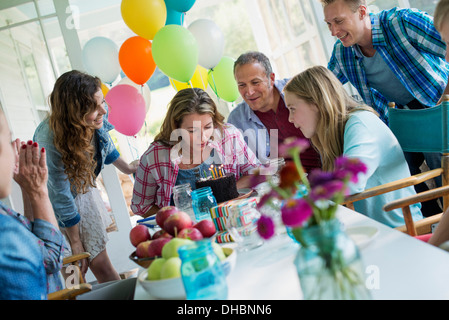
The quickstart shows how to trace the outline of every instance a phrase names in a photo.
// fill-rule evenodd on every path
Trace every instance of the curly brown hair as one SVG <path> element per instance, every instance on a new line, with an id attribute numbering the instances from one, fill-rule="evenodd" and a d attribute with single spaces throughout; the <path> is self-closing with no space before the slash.
<path id="1" fill-rule="evenodd" d="M 91 143 L 94 132 L 94 129 L 88 126 L 85 120 L 85 116 L 94 111 L 97 107 L 97 102 L 94 96 L 101 88 L 101 80 L 97 78 L 79 71 L 74 70 L 65 73 L 58 78 L 49 99 L 50 109 L 49 125 L 54 134 L 54 144 L 56 148 L 60 153 L 64 167 L 64 171 L 70 181 L 72 190 L 78 192 L 85 193 L 89 187 L 95 186 L 95 175 L 94 170 L 96 166 L 96 162 L 94 158 L 95 152 L 95 148 Z"/>

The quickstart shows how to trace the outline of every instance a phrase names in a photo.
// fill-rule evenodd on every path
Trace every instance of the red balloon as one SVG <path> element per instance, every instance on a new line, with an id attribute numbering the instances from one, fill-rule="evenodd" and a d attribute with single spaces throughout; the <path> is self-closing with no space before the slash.
<path id="1" fill-rule="evenodd" d="M 134 83 L 142 85 L 147 82 L 154 72 L 156 67 L 152 54 L 152 45 L 150 41 L 139 36 L 133 36 L 135 37 L 128 38 L 122 45 L 119 51 L 119 62 L 122 69 L 126 76 L 134 82 Z"/>
<path id="2" fill-rule="evenodd" d="M 117 85 L 110 89 L 105 98 L 106 101 L 109 107 L 109 113 L 108 120 L 114 126 L 117 131 L 127 136 L 133 136 L 139 132 L 143 125 L 145 120 L 146 111 L 144 98 L 135 87 L 125 84 Z"/>

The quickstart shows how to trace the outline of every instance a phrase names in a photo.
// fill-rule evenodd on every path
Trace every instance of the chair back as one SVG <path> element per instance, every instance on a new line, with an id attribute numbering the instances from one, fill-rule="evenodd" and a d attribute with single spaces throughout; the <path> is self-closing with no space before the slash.
<path id="1" fill-rule="evenodd" d="M 423 109 L 403 109 L 389 108 L 389 126 L 401 145 L 403 151 L 414 152 L 434 152 L 449 153 L 449 101 L 446 98 L 439 106 Z"/>

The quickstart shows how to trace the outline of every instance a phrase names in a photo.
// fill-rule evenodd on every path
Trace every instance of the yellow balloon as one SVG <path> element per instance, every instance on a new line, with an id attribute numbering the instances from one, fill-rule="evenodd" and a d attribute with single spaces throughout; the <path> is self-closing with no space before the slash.
<path id="1" fill-rule="evenodd" d="M 136 34 L 148 40 L 152 40 L 159 29 L 165 25 L 167 16 L 167 9 L 164 0 L 122 0 L 121 5 L 121 11 L 122 17 L 127 26 Z"/>
<path id="2" fill-rule="evenodd" d="M 202 88 L 200 89 L 206 90 L 208 83 L 207 79 L 208 75 L 208 70 L 205 68 L 199 65 L 197 65 L 195 72 L 190 81 L 186 83 L 175 80 L 171 78 L 170 77 L 170 82 L 173 88 L 177 91 L 179 91 L 186 88 Z"/>
<path id="3" fill-rule="evenodd" d="M 103 83 L 101 83 L 101 89 L 104 97 L 105 96 L 106 96 L 109 91 L 109 88 Z"/>

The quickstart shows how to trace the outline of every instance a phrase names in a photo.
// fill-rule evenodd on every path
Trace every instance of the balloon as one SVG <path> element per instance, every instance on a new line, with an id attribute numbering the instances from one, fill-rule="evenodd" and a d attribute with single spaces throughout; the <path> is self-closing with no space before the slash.
<path id="1" fill-rule="evenodd" d="M 198 63 L 205 68 L 210 69 L 216 66 L 219 62 L 222 57 L 224 49 L 224 37 L 222 32 L 218 26 L 212 21 L 207 19 L 198 19 L 193 22 L 189 25 L 188 29 L 195 37 L 197 41 L 199 54 Z"/>
<path id="2" fill-rule="evenodd" d="M 89 40 L 84 46 L 82 52 L 82 59 L 87 72 L 92 75 L 100 78 L 104 83 L 112 83 L 117 77 L 120 72 L 120 66 L 118 60 L 118 46 L 111 40 L 104 37 L 96 37 Z"/>
<path id="3" fill-rule="evenodd" d="M 121 5 L 121 11 L 122 17 L 127 26 L 136 34 L 148 40 L 152 40 L 159 29 L 165 25 L 167 14 L 165 2 L 162 0 L 122 0 Z"/>
<path id="4" fill-rule="evenodd" d="M 103 95 L 103 96 L 107 96 L 106 95 L 110 89 L 109 88 L 108 86 L 103 83 L 101 83 L 101 88 Z"/>
<path id="5" fill-rule="evenodd" d="M 207 78 L 208 74 L 208 70 L 203 67 L 199 65 L 198 64 L 195 72 L 193 76 L 190 80 L 190 81 L 186 83 L 177 81 L 178 80 L 170 79 L 170 82 L 172 86 L 175 90 L 179 91 L 186 88 L 200 88 L 204 90 L 207 88 L 208 84 Z"/>
<path id="6" fill-rule="evenodd" d="M 172 9 L 168 8 L 167 9 L 167 17 L 165 25 L 167 25 L 174 24 L 183 26 L 184 20 L 185 13 L 176 11 Z"/>
<path id="7" fill-rule="evenodd" d="M 129 85 L 135 87 L 138 91 L 143 97 L 145 102 L 145 108 L 146 108 L 145 112 L 147 113 L 149 109 L 151 101 L 151 92 L 149 87 L 146 83 L 142 85 L 137 84 L 135 83 L 127 77 L 123 77 L 119 82 L 118 85 L 124 84 Z"/>
<path id="8" fill-rule="evenodd" d="M 231 102 L 235 101 L 239 97 L 239 93 L 237 84 L 234 78 L 233 68 L 235 59 L 229 57 L 223 56 L 222 58 L 215 68 L 211 69 L 208 74 L 208 82 L 212 89 L 218 97 L 226 101 Z"/>
<path id="9" fill-rule="evenodd" d="M 119 60 L 121 68 L 128 78 L 130 78 L 135 84 L 145 84 L 154 72 L 156 67 L 155 63 L 152 56 L 152 46 L 150 41 L 139 36 L 133 36 L 135 37 L 128 38 L 122 45 L 119 52 Z"/>
<path id="10" fill-rule="evenodd" d="M 106 96 L 105 99 L 109 107 L 109 122 L 114 125 L 116 130 L 121 133 L 128 136 L 133 136 L 139 132 L 143 125 L 145 120 L 145 102 L 143 97 L 134 86 L 124 84 L 113 86 Z"/>
<path id="11" fill-rule="evenodd" d="M 163 73 L 169 77 L 182 82 L 188 82 L 192 77 L 198 63 L 198 48 L 196 40 L 189 30 L 179 25 L 167 25 L 160 29 L 153 39 L 152 46 L 152 52 L 155 63 Z"/>
<path id="12" fill-rule="evenodd" d="M 194 4 L 196 0 L 165 0 L 166 7 L 174 10 L 180 12 L 186 12 L 191 9 Z"/>

